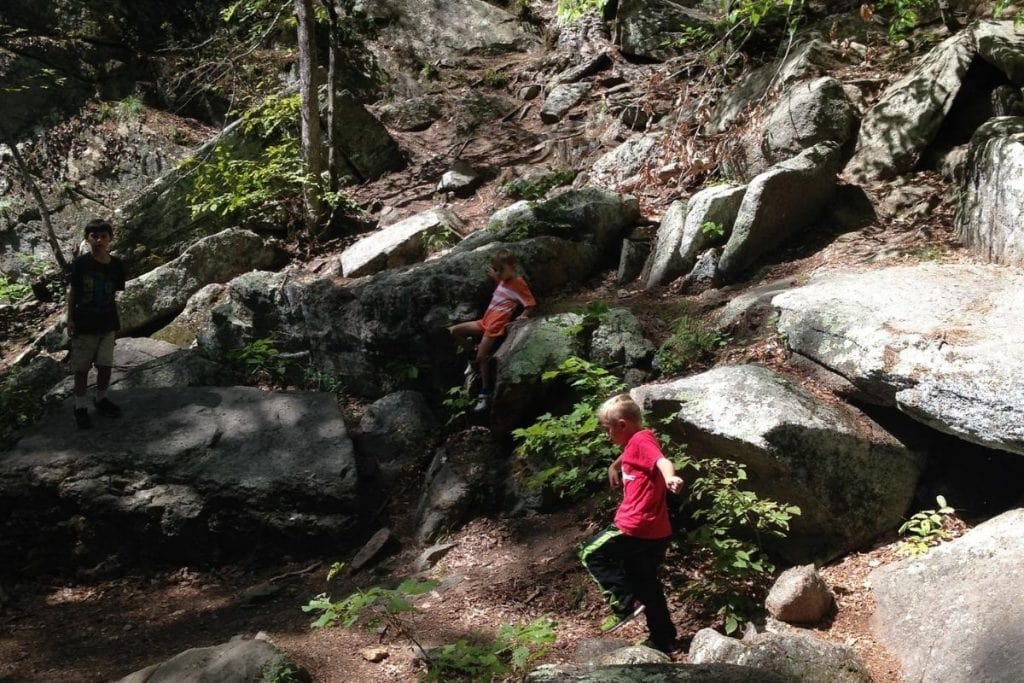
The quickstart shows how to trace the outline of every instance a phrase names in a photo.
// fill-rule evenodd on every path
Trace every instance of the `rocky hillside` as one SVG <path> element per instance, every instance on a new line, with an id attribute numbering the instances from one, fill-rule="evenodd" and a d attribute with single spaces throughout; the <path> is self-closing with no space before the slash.
<path id="1" fill-rule="evenodd" d="M 335 68 L 322 41 L 324 150 L 342 184 L 315 231 L 303 225 L 293 33 L 288 2 L 225 3 L 225 8 L 179 3 L 8 3 L 0 11 L 0 79 L 8 102 L 0 183 L 0 320 L 4 321 L 0 517 L 1 582 L 14 586 L 39 573 L 90 580 L 169 563 L 260 565 L 284 552 L 372 566 L 397 545 L 387 576 L 453 572 L 470 558 L 430 544 L 481 519 L 547 519 L 566 510 L 555 493 L 525 487 L 525 476 L 553 463 L 516 457 L 512 432 L 579 399 L 567 383 L 542 379 L 574 356 L 610 370 L 669 436 L 697 457 L 741 462 L 757 495 L 800 507 L 786 536 L 764 546 L 780 568 L 812 564 L 825 572 L 891 536 L 913 514 L 944 498 L 957 513 L 934 513 L 964 536 L 872 573 L 862 642 L 830 643 L 792 624 L 842 620 L 848 602 L 813 571 L 806 582 L 828 596 L 811 617 L 791 605 L 814 597 L 774 594 L 742 642 L 704 629 L 724 625 L 709 603 L 674 597 L 673 614 L 693 641 L 685 663 L 661 663 L 670 680 L 1012 680 L 1024 666 L 1014 636 L 1021 623 L 1010 601 L 985 598 L 1021 592 L 1024 538 L 1013 530 L 1023 501 L 1013 482 L 1024 469 L 1024 346 L 1017 340 L 1024 315 L 1024 35 L 1012 4 L 922 3 L 911 17 L 901 3 L 783 3 L 763 18 L 741 2 L 729 18 L 717 3 L 623 0 L 602 3 L 385 0 L 334 4 Z M 112 216 L 116 251 L 129 265 L 112 393 L 127 413 L 85 434 L 72 429 L 62 362 L 67 340 L 48 224 L 62 253 L 75 249 L 85 219 Z M 498 352 L 494 405 L 482 415 L 464 412 L 463 366 L 447 327 L 477 317 L 492 293 L 485 271 L 498 247 L 511 250 L 540 303 L 535 317 L 514 326 Z M 590 654 L 530 673 L 530 680 L 631 680 L 636 653 Z M 181 661 L 239 659 L 240 679 L 302 649 L 280 651 L 259 640 L 162 664 L 172 680 Z M 550 584 L 511 601 L 555 606 L 582 573 L 564 550 L 582 537 L 582 528 L 548 544 L 558 570 Z M 678 553 L 665 570 L 681 587 L 704 570 Z M 476 634 L 496 627 L 458 611 L 447 616 Z M 457 590 L 448 585 L 424 600 L 440 611 Z M 891 653 L 902 673 L 878 664 L 878 651 Z M 32 677 L 16 663 L 0 676 Z M 127 674 L 97 665 L 93 678 Z M 599 522 L 592 499 L 580 518 Z M 336 680 L 313 666 L 315 680 Z"/>

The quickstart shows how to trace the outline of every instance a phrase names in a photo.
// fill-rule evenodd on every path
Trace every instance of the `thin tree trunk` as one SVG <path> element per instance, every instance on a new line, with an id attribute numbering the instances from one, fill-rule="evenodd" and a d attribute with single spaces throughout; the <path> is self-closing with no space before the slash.
<path id="1" fill-rule="evenodd" d="M 3 140 L 11 151 L 15 164 L 22 175 L 38 207 L 44 227 L 46 236 L 55 260 L 61 272 L 67 272 L 68 264 L 62 253 L 50 220 L 49 213 L 41 193 L 16 145 L 13 140 Z"/>
<path id="2" fill-rule="evenodd" d="M 340 186 L 340 175 L 338 153 L 335 147 L 335 105 L 337 68 L 339 63 L 339 48 L 338 43 L 339 37 L 338 14 L 333 0 L 321 0 L 327 11 L 329 26 L 329 39 L 328 52 L 329 58 L 327 88 L 327 119 L 325 125 L 328 150 L 328 162 L 329 192 L 336 192 Z"/>
<path id="3" fill-rule="evenodd" d="M 317 81 L 316 76 L 316 56 L 315 20 L 311 0 L 294 0 L 297 22 L 301 107 L 301 138 L 302 154 L 310 181 L 305 187 L 304 193 L 307 212 L 307 226 L 311 231 L 316 229 L 320 217 L 321 147 Z"/>

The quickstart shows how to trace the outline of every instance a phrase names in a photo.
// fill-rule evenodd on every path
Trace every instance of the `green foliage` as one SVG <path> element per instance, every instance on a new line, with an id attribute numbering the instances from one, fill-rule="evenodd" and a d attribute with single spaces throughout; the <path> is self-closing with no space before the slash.
<path id="1" fill-rule="evenodd" d="M 118 120 L 124 122 L 137 121 L 141 118 L 144 108 L 143 100 L 137 95 L 130 95 L 116 104 L 114 111 L 114 115 Z"/>
<path id="2" fill-rule="evenodd" d="M 451 228 L 445 227 L 439 230 L 429 233 L 424 240 L 424 245 L 428 254 L 434 254 L 452 246 L 456 242 L 457 235 Z"/>
<path id="3" fill-rule="evenodd" d="M 509 83 L 509 79 L 508 75 L 498 70 L 487 68 L 482 77 L 483 84 L 489 87 L 497 89 L 503 88 Z"/>
<path id="4" fill-rule="evenodd" d="M 449 418 L 446 424 L 450 425 L 462 418 L 467 414 L 474 401 L 465 387 L 461 386 L 454 386 L 449 389 L 447 393 L 447 398 L 442 400 L 442 404 L 449 414 Z"/>
<path id="5" fill-rule="evenodd" d="M 0 274 L 0 303 L 4 303 L 15 304 L 25 300 L 31 295 L 32 291 L 29 285 L 9 279 L 6 275 Z"/>
<path id="6" fill-rule="evenodd" d="M 575 178 L 578 172 L 570 169 L 555 169 L 538 176 L 514 180 L 502 186 L 499 191 L 509 198 L 519 198 L 531 200 L 540 200 L 553 188 L 571 183 Z"/>
<path id="7" fill-rule="evenodd" d="M 617 378 L 601 367 L 574 356 L 563 362 L 557 370 L 543 373 L 542 380 L 546 382 L 559 378 L 567 379 L 580 397 L 570 413 L 557 416 L 547 413 L 541 416 L 530 426 L 513 430 L 513 437 L 516 442 L 515 453 L 532 467 L 532 473 L 526 479 L 526 485 L 536 488 L 548 487 L 561 498 L 570 501 L 579 500 L 600 487 L 606 480 L 608 464 L 617 456 L 615 446 L 609 442 L 598 420 L 597 409 L 603 398 L 622 392 L 623 386 Z"/>
<path id="8" fill-rule="evenodd" d="M 706 328 L 698 319 L 684 314 L 676 323 L 672 334 L 656 352 L 655 362 L 662 375 L 669 375 L 678 373 L 695 365 L 712 361 L 717 351 L 727 344 L 729 338 L 720 332 Z"/>
<path id="9" fill-rule="evenodd" d="M 43 414 L 43 406 L 41 401 L 33 396 L 29 386 L 19 381 L 23 370 L 15 366 L 0 382 L 0 448 L 5 448 L 15 430 L 28 426 L 37 420 Z"/>
<path id="10" fill-rule="evenodd" d="M 920 11 L 936 7 L 935 0 L 879 0 L 876 5 L 877 11 L 888 16 L 888 33 L 890 42 L 895 43 L 905 38 L 920 22 Z"/>
<path id="11" fill-rule="evenodd" d="M 525 671 L 527 665 L 546 654 L 555 640 L 554 623 L 550 618 L 540 618 L 524 625 L 501 625 L 492 643 L 470 643 L 463 640 L 434 649 L 430 652 L 426 681 L 442 682 L 455 681 L 493 681 L 512 673 Z"/>
<path id="12" fill-rule="evenodd" d="M 300 609 L 305 612 L 319 612 L 319 616 L 311 623 L 311 628 L 317 629 L 338 624 L 349 628 L 360 622 L 368 628 L 376 628 L 383 620 L 392 623 L 396 615 L 413 610 L 408 598 L 426 593 L 432 590 L 438 585 L 438 581 L 415 581 L 410 579 L 404 581 L 395 589 L 372 587 L 364 591 L 359 591 L 337 602 L 332 601 L 326 593 L 319 594 Z"/>
<path id="13" fill-rule="evenodd" d="M 700 227 L 702 234 L 713 239 L 721 239 L 725 234 L 724 226 L 713 221 L 704 221 Z"/>
<path id="14" fill-rule="evenodd" d="M 265 380 L 282 381 L 288 369 L 289 362 L 281 356 L 272 339 L 268 338 L 260 338 L 248 343 L 239 349 L 228 351 L 226 355 L 227 360 L 241 369 L 248 377 L 259 380 Z"/>
<path id="15" fill-rule="evenodd" d="M 937 508 L 921 511 L 913 515 L 899 527 L 899 533 L 907 536 L 906 540 L 897 548 L 897 553 L 914 557 L 926 554 L 930 548 L 950 538 L 947 527 L 955 510 L 948 506 L 944 496 L 940 495 L 936 497 Z"/>
<path id="16" fill-rule="evenodd" d="M 685 542 L 690 555 L 705 562 L 705 569 L 683 589 L 686 596 L 710 602 L 717 607 L 727 634 L 735 631 L 751 616 L 757 605 L 750 597 L 751 591 L 767 578 L 775 569 L 762 550 L 762 538 L 784 538 L 789 530 L 789 521 L 801 512 L 798 507 L 762 498 L 752 491 L 741 488 L 747 477 L 745 466 L 734 461 L 716 458 L 700 459 L 689 456 L 680 446 L 666 449 L 666 454 L 687 476 L 690 499 L 696 507 L 691 517 L 697 525 L 687 533 Z"/>
<path id="17" fill-rule="evenodd" d="M 306 679 L 300 675 L 299 670 L 295 665 L 282 656 L 277 658 L 270 662 L 264 669 L 261 676 L 261 683 L 301 683 Z"/>
<path id="18" fill-rule="evenodd" d="M 753 28 L 759 26 L 767 18 L 775 14 L 782 13 L 790 14 L 795 12 L 799 15 L 803 8 L 803 0 L 729 0 L 723 3 L 728 9 L 726 20 L 728 24 L 734 25 L 746 24 Z"/>
<path id="19" fill-rule="evenodd" d="M 587 14 L 593 11 L 600 15 L 603 12 L 608 0 L 558 0 L 557 7 L 557 13 L 560 20 L 564 23 L 570 25 L 574 24 Z"/>

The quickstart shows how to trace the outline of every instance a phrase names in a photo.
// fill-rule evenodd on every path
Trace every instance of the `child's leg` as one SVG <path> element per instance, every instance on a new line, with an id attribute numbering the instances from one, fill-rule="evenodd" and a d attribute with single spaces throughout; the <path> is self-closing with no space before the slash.
<path id="1" fill-rule="evenodd" d="M 110 366 L 100 365 L 96 365 L 97 374 L 96 389 L 99 397 L 102 398 L 109 386 L 112 373 L 112 369 Z"/>
<path id="2" fill-rule="evenodd" d="M 478 337 L 482 335 L 482 328 L 479 321 L 471 321 L 454 325 L 448 329 L 462 351 L 468 351 L 472 349 L 472 345 L 470 337 Z"/>
<path id="3" fill-rule="evenodd" d="M 477 350 L 476 362 L 480 371 L 481 379 L 481 393 L 490 393 L 493 383 L 493 350 L 500 338 L 484 336 L 481 340 Z"/>
<path id="4" fill-rule="evenodd" d="M 84 371 L 74 371 L 74 394 L 76 407 L 84 407 L 84 400 L 86 395 L 88 380 L 88 370 Z"/>
<path id="5" fill-rule="evenodd" d="M 614 526 L 609 526 L 589 539 L 580 547 L 579 558 L 597 585 L 602 595 L 616 614 L 623 614 L 629 611 L 635 598 L 624 568 L 624 559 L 628 538 Z"/>
<path id="6" fill-rule="evenodd" d="M 658 577 L 658 569 L 663 561 L 669 540 L 651 541 L 636 539 L 645 546 L 625 559 L 624 568 L 629 584 L 635 587 L 637 599 L 645 605 L 647 622 L 651 643 L 664 649 L 670 648 L 676 638 L 677 633 L 671 619 L 661 583 Z"/>

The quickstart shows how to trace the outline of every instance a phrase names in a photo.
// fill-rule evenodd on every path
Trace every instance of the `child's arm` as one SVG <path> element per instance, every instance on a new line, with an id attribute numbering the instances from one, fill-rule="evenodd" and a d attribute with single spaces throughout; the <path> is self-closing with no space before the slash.
<path id="1" fill-rule="evenodd" d="M 66 310 L 66 328 L 68 337 L 75 336 L 75 327 L 73 319 L 73 310 L 75 302 L 75 288 L 69 286 L 67 293 L 66 300 L 67 307 Z"/>
<path id="2" fill-rule="evenodd" d="M 533 310 L 535 309 L 535 305 L 531 305 L 523 308 L 522 312 L 520 314 L 516 319 L 524 319 L 529 318 L 532 314 Z"/>
<path id="3" fill-rule="evenodd" d="M 621 455 L 608 467 L 608 478 L 610 487 L 614 489 L 620 487 L 622 483 L 621 478 L 621 465 L 622 457 Z"/>
<path id="4" fill-rule="evenodd" d="M 679 493 L 682 489 L 684 483 L 682 479 L 675 474 L 674 466 L 671 461 L 663 457 L 656 462 L 656 466 L 661 473 L 665 481 L 668 490 L 674 493 Z"/>

